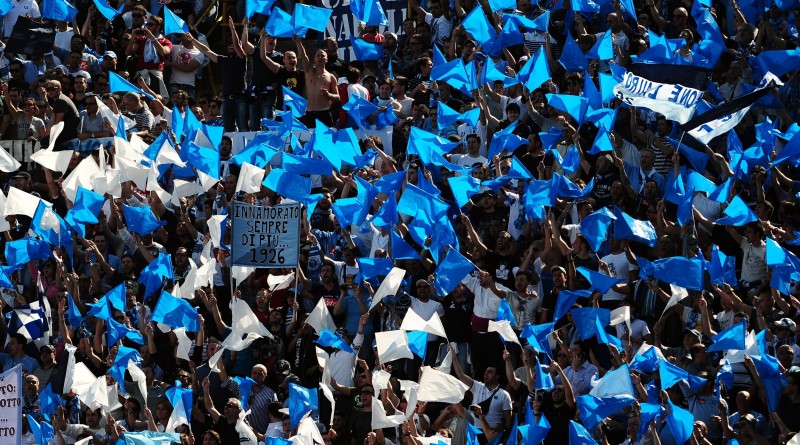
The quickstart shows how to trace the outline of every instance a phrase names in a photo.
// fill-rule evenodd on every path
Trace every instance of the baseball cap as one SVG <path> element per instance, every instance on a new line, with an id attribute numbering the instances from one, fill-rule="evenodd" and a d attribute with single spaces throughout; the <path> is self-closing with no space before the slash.
<path id="1" fill-rule="evenodd" d="M 288 372 L 290 369 L 290 365 L 288 361 L 284 360 L 279 360 L 276 364 L 275 370 L 277 373 L 281 373 Z"/>
<path id="2" fill-rule="evenodd" d="M 40 352 L 46 349 L 47 350 L 50 352 L 55 352 L 55 348 L 54 346 L 49 344 L 45 344 L 40 348 Z"/>
<path id="3" fill-rule="evenodd" d="M 112 57 L 113 59 L 117 59 L 117 56 L 115 52 L 113 51 L 105 51 L 103 55 L 103 58 L 108 57 Z"/>
<path id="4" fill-rule="evenodd" d="M 781 318 L 781 319 L 774 322 L 775 327 L 778 328 L 785 328 L 790 330 L 793 331 L 796 329 L 796 324 L 792 319 L 788 318 Z"/>
<path id="5" fill-rule="evenodd" d="M 690 329 L 686 328 L 688 329 L 684 329 L 683 333 L 686 334 L 687 332 L 690 333 L 695 336 L 699 339 L 702 339 L 702 334 L 698 331 L 695 329 Z"/>
<path id="6" fill-rule="evenodd" d="M 31 179 L 31 175 L 28 172 L 24 171 L 19 171 L 15 176 L 14 174 L 13 179 Z"/>
<path id="7" fill-rule="evenodd" d="M 566 274 L 566 270 L 561 266 L 557 265 L 553 265 L 550 269 L 550 271 L 551 273 L 557 271 L 557 270 L 565 274 Z"/>

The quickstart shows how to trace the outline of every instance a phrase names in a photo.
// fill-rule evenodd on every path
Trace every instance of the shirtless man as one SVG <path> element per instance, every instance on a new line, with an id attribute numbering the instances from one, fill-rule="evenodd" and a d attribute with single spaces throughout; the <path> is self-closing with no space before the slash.
<path id="1" fill-rule="evenodd" d="M 306 113 L 301 120 L 308 128 L 314 128 L 317 120 L 330 127 L 334 126 L 330 109 L 333 103 L 339 101 L 336 77 L 325 69 L 327 61 L 327 54 L 324 49 L 318 49 L 314 56 L 314 63 L 312 64 L 307 55 L 301 39 L 296 34 L 293 38 L 297 45 L 297 53 L 305 74 L 305 89 L 308 101 Z"/>

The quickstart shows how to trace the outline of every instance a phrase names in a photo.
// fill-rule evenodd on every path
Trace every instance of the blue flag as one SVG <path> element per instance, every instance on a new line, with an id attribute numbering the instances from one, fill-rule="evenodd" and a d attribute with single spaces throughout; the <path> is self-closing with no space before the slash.
<path id="1" fill-rule="evenodd" d="M 604 207 L 583 218 L 580 224 L 580 232 L 595 252 L 599 250 L 603 243 L 607 238 L 607 232 L 612 220 L 617 219 L 611 211 Z"/>
<path id="2" fill-rule="evenodd" d="M 525 66 L 530 66 L 530 74 L 525 83 L 525 85 L 530 91 L 534 91 L 551 78 L 549 66 L 544 48 L 543 46 L 532 58 L 527 61 Z"/>
<path id="3" fill-rule="evenodd" d="M 712 252 L 712 258 L 709 262 L 709 276 L 710 274 L 712 284 L 722 285 L 724 283 L 735 285 L 738 281 L 735 268 L 736 258 L 732 256 L 727 256 L 719 249 L 717 245 L 713 245 Z"/>
<path id="4" fill-rule="evenodd" d="M 419 260 L 421 259 L 416 249 L 410 245 L 400 236 L 393 230 L 391 233 L 391 257 L 395 260 L 406 259 Z"/>
<path id="5" fill-rule="evenodd" d="M 470 198 L 479 192 L 481 187 L 480 181 L 469 175 L 462 175 L 460 176 L 454 176 L 447 179 L 453 194 L 456 203 L 460 208 L 465 206 L 470 202 Z"/>
<path id="6" fill-rule="evenodd" d="M 137 283 L 145 285 L 145 293 L 144 298 L 146 299 L 150 296 L 155 294 L 158 289 L 160 289 L 165 279 L 174 280 L 174 271 L 172 265 L 170 254 L 160 254 L 142 270 Z"/>
<path id="7" fill-rule="evenodd" d="M 332 14 L 333 10 L 326 8 L 306 5 L 297 3 L 292 16 L 292 22 L 295 34 L 301 37 L 305 37 L 308 29 L 324 32 Z"/>
<path id="8" fill-rule="evenodd" d="M 576 271 L 585 277 L 589 283 L 591 288 L 592 288 L 603 294 L 607 293 L 613 286 L 626 280 L 624 280 L 606 275 L 606 274 L 594 271 L 581 266 L 576 269 Z"/>
<path id="9" fill-rule="evenodd" d="M 334 333 L 327 329 L 323 329 L 319 334 L 319 338 L 317 339 L 317 343 L 322 346 L 335 348 L 352 354 L 356 354 L 355 353 L 351 346 L 338 334 Z"/>
<path id="10" fill-rule="evenodd" d="M 125 3 L 121 1 L 119 8 L 115 10 L 115 9 L 110 6 L 106 0 L 93 0 L 95 5 L 100 13 L 107 19 L 113 21 L 117 16 L 121 14 L 124 9 Z"/>
<path id="11" fill-rule="evenodd" d="M 683 257 L 678 256 L 657 260 L 653 262 L 654 276 L 662 281 L 692 290 L 704 290 L 703 281 L 704 263 L 698 259 L 690 259 Z M 680 270 L 680 275 L 674 272 Z"/>
<path id="12" fill-rule="evenodd" d="M 161 227 L 167 225 L 166 221 L 159 221 L 152 211 L 149 206 L 141 207 L 136 207 L 125 205 L 123 205 L 123 212 L 128 230 L 141 236 L 147 235 Z"/>
<path id="13" fill-rule="evenodd" d="M 58 21 L 73 22 L 79 10 L 65 0 L 42 0 L 41 15 L 44 18 L 50 19 Z M 10 34 L 10 29 L 6 31 Z"/>
<path id="14" fill-rule="evenodd" d="M 274 0 L 251 0 L 246 2 L 246 10 L 245 12 L 248 19 L 252 18 L 254 14 L 258 13 L 264 15 L 270 15 L 270 11 L 274 3 Z"/>
<path id="15" fill-rule="evenodd" d="M 528 349 L 532 348 L 536 351 L 545 354 L 549 357 L 553 357 L 552 351 L 550 347 L 548 337 L 553 331 L 554 322 L 542 324 L 537 325 L 527 324 L 524 327 L 520 337 L 528 339 Z"/>
<path id="16" fill-rule="evenodd" d="M 535 375 L 535 389 L 544 389 L 549 390 L 555 387 L 552 377 L 548 373 L 544 371 L 538 358 L 535 358 L 536 366 L 534 371 Z"/>
<path id="17" fill-rule="evenodd" d="M 592 48 L 586 54 L 586 58 L 590 59 L 609 60 L 614 58 L 612 31 L 609 28 L 603 36 L 599 38 Z"/>
<path id="18" fill-rule="evenodd" d="M 386 14 L 381 5 L 380 1 L 376 0 L 354 0 L 350 2 L 350 9 L 353 14 L 360 22 L 364 22 L 366 26 L 388 26 L 389 24 Z"/>
<path id="19" fill-rule="evenodd" d="M 460 253 L 457 249 L 451 248 L 448 251 L 444 259 L 438 266 L 435 273 L 434 285 L 439 295 L 446 296 L 471 272 L 475 269 L 475 265 Z"/>
<path id="20" fill-rule="evenodd" d="M 707 352 L 721 351 L 725 351 L 729 349 L 740 350 L 745 350 L 746 324 L 744 320 L 734 325 L 713 336 L 713 344 L 707 348 Z"/>
<path id="21" fill-rule="evenodd" d="M 614 216 L 616 216 L 616 220 L 614 223 L 614 238 L 618 240 L 631 240 L 639 242 L 651 247 L 656 246 L 657 234 L 652 224 L 648 221 L 637 220 L 623 212 L 616 206 L 614 208 Z"/>
<path id="22" fill-rule="evenodd" d="M 565 316 L 572 308 L 579 298 L 587 298 L 591 295 L 591 291 L 587 289 L 583 289 L 574 291 L 564 290 L 559 292 L 554 313 L 554 322 Z"/>
<path id="23" fill-rule="evenodd" d="M 473 38 L 476 41 L 481 45 L 488 46 L 487 43 L 492 43 L 497 36 L 496 32 L 488 20 L 480 5 L 478 5 L 462 20 L 461 25 Z"/>
<path id="24" fill-rule="evenodd" d="M 586 115 L 589 103 L 588 99 L 584 97 L 561 94 L 547 94 L 548 104 L 553 107 L 570 115 L 577 121 L 578 125 L 582 124 Z"/>
<path id="25" fill-rule="evenodd" d="M 290 428 L 295 429 L 304 416 L 308 413 L 319 409 L 318 392 L 317 388 L 313 388 L 309 389 L 293 383 L 289 383 L 289 397 L 288 404 L 290 420 Z"/>
<path id="26" fill-rule="evenodd" d="M 139 344 L 144 344 L 144 338 L 138 330 L 129 328 L 123 324 L 119 323 L 112 318 L 106 319 L 107 325 L 108 345 L 116 345 L 117 341 L 123 338 L 126 338 Z"/>
<path id="27" fill-rule="evenodd" d="M 67 298 L 67 324 L 74 328 L 80 326 L 83 320 L 83 316 L 79 310 L 72 297 L 71 293 L 68 293 Z"/>
<path id="28" fill-rule="evenodd" d="M 30 237 L 26 237 L 18 240 L 7 242 L 5 248 L 5 255 L 8 265 L 14 268 L 20 268 L 30 261 L 44 260 L 50 258 L 52 252 L 50 247 L 46 241 Z"/>
<path id="29" fill-rule="evenodd" d="M 190 305 L 188 301 L 174 296 L 163 290 L 153 312 L 152 320 L 165 324 L 174 328 L 179 328 L 183 327 L 188 332 L 197 332 L 199 329 L 199 319 L 197 310 Z"/>
<path id="30" fill-rule="evenodd" d="M 585 55 L 568 31 L 566 39 L 560 58 L 559 56 L 559 62 L 567 72 L 584 72 L 588 66 L 588 62 Z"/>
<path id="31" fill-rule="evenodd" d="M 132 92 L 140 94 L 147 97 L 152 100 L 156 99 L 151 95 L 145 92 L 120 76 L 113 72 L 108 72 L 109 78 L 109 92 Z M 64 1 L 62 0 L 47 0 L 50 1 Z"/>
<path id="32" fill-rule="evenodd" d="M 242 406 L 245 411 L 248 410 L 249 399 L 251 394 L 251 391 L 256 382 L 252 378 L 248 377 L 233 377 L 233 378 L 239 386 L 241 396 L 241 400 Z"/>
<path id="33" fill-rule="evenodd" d="M 305 115 L 307 107 L 307 100 L 303 97 L 285 86 L 282 86 L 282 91 L 284 102 L 284 110 L 290 110 L 295 118 L 300 118 Z"/>
<path id="34" fill-rule="evenodd" d="M 288 13 L 279 7 L 275 7 L 271 10 L 271 14 L 267 22 L 265 29 L 268 35 L 278 38 L 291 38 L 295 32 L 292 22 L 292 15 Z"/>
<path id="35" fill-rule="evenodd" d="M 41 422 L 37 422 L 33 416 L 29 414 L 26 414 L 26 418 L 28 423 L 28 427 L 31 433 L 34 437 L 39 445 L 46 445 L 53 437 L 55 432 L 52 425 L 48 421 L 44 420 Z"/>
<path id="36" fill-rule="evenodd" d="M 384 55 L 383 46 L 382 44 L 371 43 L 355 36 L 350 36 L 351 47 L 357 60 L 368 61 L 380 60 Z"/>
<path id="37" fill-rule="evenodd" d="M 675 440 L 675 443 L 682 444 L 688 441 L 692 434 L 694 427 L 694 417 L 691 412 L 688 411 L 673 404 L 671 400 L 668 400 L 669 407 L 666 419 L 669 428 Z"/>
<path id="38" fill-rule="evenodd" d="M 716 221 L 717 224 L 736 226 L 743 226 L 749 223 L 758 221 L 758 218 L 742 199 L 736 194 L 724 210 L 725 217 L 721 218 Z"/>
<path id="39" fill-rule="evenodd" d="M 287 198 L 297 201 L 301 201 L 311 194 L 312 179 L 306 177 L 293 174 L 281 168 L 273 168 L 264 180 L 262 184 L 266 187 Z"/>
<path id="40" fill-rule="evenodd" d="M 569 445 L 597 445 L 597 443 L 592 436 L 586 429 L 584 426 L 570 419 L 569 430 Z"/>
<path id="41" fill-rule="evenodd" d="M 163 8 L 164 14 L 164 35 L 177 34 L 183 34 L 189 32 L 189 28 L 185 21 L 175 14 L 168 8 L 166 6 Z"/>
<path id="42" fill-rule="evenodd" d="M 409 350 L 415 355 L 420 358 L 424 360 L 426 355 L 427 345 L 427 338 L 428 334 L 424 331 L 412 331 L 405 333 L 407 334 L 408 344 Z"/>

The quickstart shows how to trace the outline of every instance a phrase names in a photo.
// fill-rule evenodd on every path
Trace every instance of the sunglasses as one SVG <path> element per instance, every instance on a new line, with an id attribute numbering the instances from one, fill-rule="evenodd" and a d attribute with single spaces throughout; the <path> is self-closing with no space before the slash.
<path id="1" fill-rule="evenodd" d="M 136 13 L 132 14 L 132 17 L 135 18 L 139 18 L 144 17 L 144 15 L 140 13 Z"/>
<path id="2" fill-rule="evenodd" d="M 57 91 L 61 88 L 57 86 L 51 86 L 46 88 L 47 91 Z"/>

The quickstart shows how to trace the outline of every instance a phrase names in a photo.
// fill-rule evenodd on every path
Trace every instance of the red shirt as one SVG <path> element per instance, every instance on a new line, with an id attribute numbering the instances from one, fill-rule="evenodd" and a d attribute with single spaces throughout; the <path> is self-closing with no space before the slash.
<path id="1" fill-rule="evenodd" d="M 144 49 L 147 42 L 147 36 L 141 35 L 136 37 L 136 42 L 138 49 L 136 68 L 137 71 L 145 69 L 163 71 L 164 67 L 164 62 L 159 58 L 159 63 L 149 62 L 145 62 L 144 55 Z M 164 37 L 162 36 L 158 38 L 158 42 L 163 46 L 167 47 L 171 51 L 172 47 L 172 43 Z"/>

